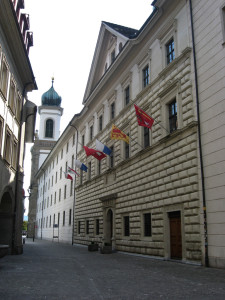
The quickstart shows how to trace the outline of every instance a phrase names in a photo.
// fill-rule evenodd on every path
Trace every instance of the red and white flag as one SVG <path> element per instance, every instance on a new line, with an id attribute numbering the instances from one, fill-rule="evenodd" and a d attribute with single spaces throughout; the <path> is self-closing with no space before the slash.
<path id="1" fill-rule="evenodd" d="M 101 160 L 107 156 L 102 152 L 101 151 L 86 147 L 87 146 L 83 146 L 83 147 L 85 150 L 87 156 L 93 155 L 92 156 L 99 160 Z"/>
<path id="2" fill-rule="evenodd" d="M 80 176 L 78 172 L 77 172 L 73 169 L 69 167 L 68 168 L 68 173 L 73 174 L 73 173 L 78 176 Z"/>
<path id="3" fill-rule="evenodd" d="M 64 171 L 65 177 L 65 178 L 70 180 L 73 181 L 73 177 L 69 174 L 65 172 Z"/>
<path id="4" fill-rule="evenodd" d="M 143 126 L 149 128 L 150 130 L 154 122 L 154 119 L 151 117 L 143 110 L 136 105 L 134 103 L 134 105 L 136 112 L 137 119 L 139 126 Z"/>

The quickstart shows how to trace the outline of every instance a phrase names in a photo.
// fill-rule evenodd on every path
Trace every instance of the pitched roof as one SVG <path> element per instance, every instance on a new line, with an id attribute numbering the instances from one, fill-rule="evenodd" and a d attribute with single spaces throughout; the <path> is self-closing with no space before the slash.
<path id="1" fill-rule="evenodd" d="M 103 23 L 107 25 L 113 29 L 114 30 L 121 34 L 130 39 L 135 38 L 138 34 L 139 30 L 138 30 L 131 28 L 108 22 L 103 21 Z"/>

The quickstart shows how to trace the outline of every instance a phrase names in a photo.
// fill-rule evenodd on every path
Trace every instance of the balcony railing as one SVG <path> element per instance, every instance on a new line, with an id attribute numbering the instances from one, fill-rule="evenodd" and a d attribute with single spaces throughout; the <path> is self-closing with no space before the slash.
<path id="1" fill-rule="evenodd" d="M 33 47 L 33 33 L 29 31 L 30 27 L 29 15 L 24 13 L 21 13 L 20 10 L 25 8 L 24 0 L 11 0 L 13 4 L 15 12 L 16 12 L 17 20 L 20 27 L 21 33 L 23 37 L 24 42 L 28 55 L 29 53 L 29 49 L 32 45 Z"/>

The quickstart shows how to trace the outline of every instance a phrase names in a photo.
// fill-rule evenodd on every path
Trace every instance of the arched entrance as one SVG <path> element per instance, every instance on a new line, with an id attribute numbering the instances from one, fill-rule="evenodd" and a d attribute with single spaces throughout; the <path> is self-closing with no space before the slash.
<path id="1" fill-rule="evenodd" d="M 116 238 L 115 223 L 116 209 L 116 205 L 117 193 L 113 194 L 111 194 L 100 198 L 100 201 L 102 201 L 103 215 L 103 238 L 102 240 L 103 244 L 102 243 L 103 247 L 105 244 L 110 245 L 112 246 L 112 250 L 116 250 Z"/>
<path id="2" fill-rule="evenodd" d="M 113 229 L 113 211 L 110 209 L 108 209 L 106 216 L 106 229 L 105 242 L 110 245 L 112 245 Z"/>
<path id="3" fill-rule="evenodd" d="M 12 203 L 12 199 L 9 192 L 5 192 L 2 197 L 0 204 L 0 244 L 5 244 L 10 246 L 11 248 L 12 242 L 12 232 L 13 220 L 13 216 L 12 212 L 13 210 Z"/>

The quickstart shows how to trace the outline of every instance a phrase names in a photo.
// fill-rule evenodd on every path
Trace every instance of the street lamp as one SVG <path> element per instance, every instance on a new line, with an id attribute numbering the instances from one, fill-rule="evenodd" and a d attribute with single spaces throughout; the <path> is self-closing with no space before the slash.
<path id="1" fill-rule="evenodd" d="M 32 187 L 33 186 L 29 186 L 28 190 L 27 188 L 28 195 L 25 195 L 25 191 L 23 189 L 23 200 L 24 202 L 27 197 L 28 199 L 28 201 L 31 195 L 33 190 Z M 27 224 L 27 238 L 28 236 L 28 230 L 29 232 L 28 227 L 30 224 Z M 24 214 L 26 210 L 26 209 L 25 205 L 25 201 L 23 205 L 24 205 Z"/>

